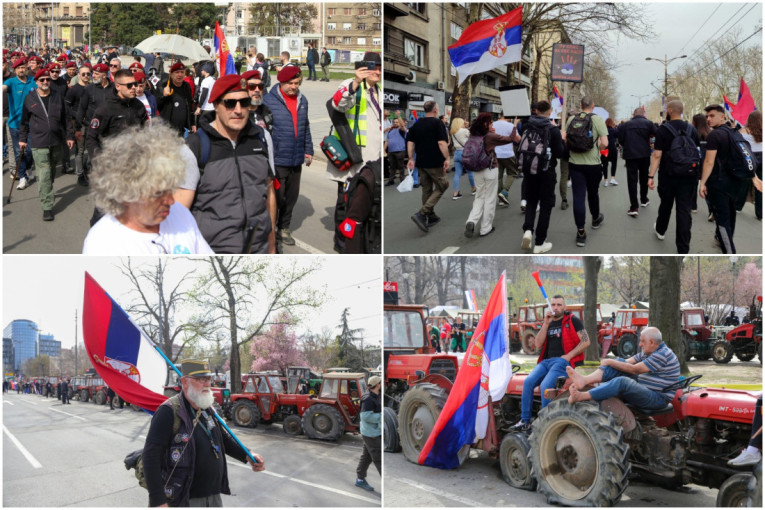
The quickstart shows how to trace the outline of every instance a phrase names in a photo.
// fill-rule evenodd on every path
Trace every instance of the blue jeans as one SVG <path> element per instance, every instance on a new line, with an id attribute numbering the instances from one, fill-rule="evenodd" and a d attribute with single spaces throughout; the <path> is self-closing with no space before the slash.
<path id="1" fill-rule="evenodd" d="M 32 167 L 33 159 L 31 150 L 29 147 L 30 140 L 28 136 L 27 143 L 27 150 L 25 150 L 24 154 L 19 160 L 17 167 L 17 180 L 27 177 L 27 169 Z M 14 150 L 14 159 L 18 156 L 20 149 L 19 150 L 20 133 L 19 129 L 9 128 L 11 134 L 13 150 Z"/>
<path id="2" fill-rule="evenodd" d="M 600 368 L 603 372 L 602 383 L 588 392 L 594 401 L 601 401 L 611 397 L 619 397 L 624 401 L 642 410 L 656 410 L 664 408 L 668 402 L 661 393 L 650 389 L 640 384 L 637 380 L 637 376 L 632 374 L 627 374 L 609 366 Z M 621 358 L 616 359 L 620 361 L 625 361 Z"/>
<path id="3" fill-rule="evenodd" d="M 315 65 L 313 62 L 307 62 L 308 72 L 308 80 L 312 80 L 310 79 L 316 80 L 317 78 L 316 70 Z"/>
<path id="4" fill-rule="evenodd" d="M 455 175 L 453 179 L 453 189 L 455 193 L 459 191 L 460 185 L 459 185 L 461 176 L 463 173 L 463 169 L 462 160 L 463 150 L 456 150 L 454 156 Z M 473 172 L 468 170 L 465 170 L 468 176 L 469 181 L 472 189 L 476 187 L 474 179 Z"/>
<path id="5" fill-rule="evenodd" d="M 554 388 L 558 377 L 562 376 L 567 377 L 565 368 L 571 364 L 562 358 L 550 358 L 541 361 L 531 372 L 524 381 L 521 402 L 521 420 L 525 422 L 530 422 L 533 402 L 533 394 L 535 387 L 539 386 L 540 388 L 542 407 L 547 406 L 550 401 L 544 398 L 544 393 L 546 389 Z"/>
<path id="6" fill-rule="evenodd" d="M 419 185 L 419 173 L 417 167 L 415 167 L 412 172 L 413 182 L 414 185 Z"/>

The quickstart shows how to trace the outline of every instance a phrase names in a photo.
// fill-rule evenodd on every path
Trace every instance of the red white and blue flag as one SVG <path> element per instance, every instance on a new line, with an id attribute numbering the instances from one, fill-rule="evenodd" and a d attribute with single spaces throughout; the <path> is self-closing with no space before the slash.
<path id="1" fill-rule="evenodd" d="M 96 371 L 110 388 L 123 399 L 131 404 L 153 413 L 167 398 L 163 393 L 167 372 L 167 363 L 151 342 L 141 332 L 124 311 L 100 286 L 90 274 L 86 272 L 85 279 L 83 315 L 83 339 L 89 359 Z"/>
<path id="2" fill-rule="evenodd" d="M 488 71 L 501 65 L 521 61 L 522 11 L 522 6 L 511 11 L 496 18 L 478 21 L 466 27 L 459 39 L 456 43 L 448 47 L 450 58 L 458 73 L 459 85 L 469 76 Z"/>
<path id="3" fill-rule="evenodd" d="M 754 100 L 743 78 L 740 81 L 740 87 L 738 97 L 738 101 L 735 106 L 731 107 L 730 116 L 744 126 L 748 119 L 749 114 L 756 109 Z"/>
<path id="4" fill-rule="evenodd" d="M 466 290 L 465 295 L 469 311 L 470 310 L 476 312 L 478 311 L 476 296 L 474 290 Z"/>
<path id="5" fill-rule="evenodd" d="M 494 289 L 484 312 L 480 319 L 464 357 L 450 394 L 418 459 L 418 464 L 450 469 L 459 467 L 458 452 L 462 447 L 484 437 L 487 430 L 491 401 L 498 401 L 504 396 L 512 374 L 508 345 L 507 308 L 505 277 L 504 272 Z"/>
<path id="6" fill-rule="evenodd" d="M 724 95 L 723 96 L 724 107 L 727 113 L 731 113 L 734 107 L 736 106 Z"/>
<path id="7" fill-rule="evenodd" d="M 563 99 L 555 85 L 553 85 L 553 99 L 551 103 L 552 109 L 550 116 L 550 118 L 555 118 L 559 117 L 562 112 L 563 106 Z"/>
<path id="8" fill-rule="evenodd" d="M 237 74 L 234 62 L 234 58 L 231 53 L 222 29 L 216 20 L 214 35 L 214 49 L 215 57 L 218 68 L 218 78 L 222 77 L 228 74 Z"/>

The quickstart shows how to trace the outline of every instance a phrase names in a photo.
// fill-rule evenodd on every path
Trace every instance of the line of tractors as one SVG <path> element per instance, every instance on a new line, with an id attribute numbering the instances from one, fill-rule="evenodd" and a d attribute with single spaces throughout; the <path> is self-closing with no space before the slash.
<path id="1" fill-rule="evenodd" d="M 726 464 L 749 443 L 756 400 L 762 392 L 690 387 L 701 375 L 683 379 L 665 390 L 675 392 L 675 398 L 665 409 L 647 414 L 613 398 L 599 404 L 590 402 L 569 405 L 567 401 L 569 380 L 561 378 L 553 393 L 546 395 L 554 401 L 542 410 L 537 388 L 534 400 L 531 433 L 516 433 L 509 428 L 520 419 L 520 403 L 525 376 L 516 364 L 504 398 L 492 404 L 486 438 L 462 448 L 458 456 L 461 463 L 467 458 L 470 448 L 486 451 L 492 458 L 498 458 L 503 479 L 514 488 L 540 491 L 550 503 L 572 506 L 613 506 L 619 502 L 631 479 L 635 478 L 667 488 L 675 488 L 691 483 L 718 489 L 717 506 L 743 506 L 749 496 L 747 487 L 754 479 L 751 468 L 730 467 Z M 447 399 L 459 369 L 458 358 L 454 355 L 435 353 L 428 341 L 425 320 L 428 309 L 422 305 L 397 305 L 395 293 L 387 292 L 384 309 L 384 448 L 386 452 L 402 451 L 407 460 L 415 464 Z M 617 352 L 628 330 L 618 316 L 615 327 L 624 329 L 615 342 Z M 649 319 L 636 317 L 636 336 Z M 693 325 L 689 314 L 686 324 Z"/>

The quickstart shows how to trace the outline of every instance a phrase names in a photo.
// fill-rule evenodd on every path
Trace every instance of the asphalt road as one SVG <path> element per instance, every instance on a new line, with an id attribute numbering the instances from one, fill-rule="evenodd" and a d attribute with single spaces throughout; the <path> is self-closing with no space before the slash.
<path id="1" fill-rule="evenodd" d="M 434 209 L 443 220 L 427 233 L 421 232 L 409 217 L 421 208 L 421 188 L 417 188 L 408 193 L 401 193 L 393 186 L 384 187 L 384 250 L 386 254 L 519 254 L 528 253 L 521 250 L 524 216 L 520 209 L 521 180 L 516 180 L 509 192 L 510 206 L 497 205 L 494 223 L 496 231 L 485 237 L 466 238 L 464 234 L 465 226 L 473 201 L 467 176 L 463 175 L 460 182 L 461 199 L 452 201 L 454 172 L 447 174 L 450 186 Z M 552 211 L 547 240 L 553 244 L 551 254 L 676 254 L 675 237 L 675 215 L 673 210 L 665 240 L 661 241 L 656 238 L 653 228 L 658 213 L 659 199 L 657 191 L 649 191 L 650 206 L 640 209 L 638 218 L 628 216 L 629 201 L 624 161 L 620 159 L 616 176 L 619 186 L 601 187 L 599 191 L 601 209 L 606 219 L 601 229 L 593 230 L 590 225 L 592 219 L 587 211 L 587 241 L 584 249 L 575 245 L 576 227 L 573 216 L 571 187 L 567 189 L 569 208 L 564 211 L 560 209 L 560 197 L 556 183 L 556 205 Z M 742 212 L 738 214 L 734 239 L 738 253 L 760 255 L 762 251 L 762 224 L 755 217 L 753 204 L 747 202 Z M 714 223 L 707 222 L 708 210 L 703 200 L 699 199 L 699 212 L 692 215 L 691 254 L 721 254 L 720 250 L 713 245 Z"/>
<path id="2" fill-rule="evenodd" d="M 147 414 L 129 409 L 110 411 L 108 407 L 74 401 L 65 407 L 58 400 L 10 392 L 3 397 L 3 507 L 145 507 L 148 502 L 147 491 L 139 486 L 133 471 L 126 471 L 123 462 L 125 455 L 143 446 L 150 419 Z M 367 480 L 377 489 L 371 493 L 355 487 L 355 467 L 362 450 L 361 437 L 347 434 L 337 443 L 309 440 L 302 436 L 295 438 L 284 435 L 279 424 L 251 429 L 234 428 L 234 432 L 248 448 L 263 455 L 266 461 L 266 471 L 257 473 L 234 459 L 228 458 L 230 485 L 233 495 L 223 497 L 224 506 L 255 507 L 379 507 L 381 503 L 381 479 L 374 467 L 370 468 Z"/>
<path id="3" fill-rule="evenodd" d="M 54 222 L 43 222 L 36 182 L 24 190 L 13 190 L 10 204 L 6 203 L 10 185 L 7 163 L 3 168 L 2 190 L 3 198 L 3 253 L 25 254 L 40 253 L 81 253 L 83 240 L 87 234 L 94 205 L 87 188 L 78 186 L 74 175 L 59 175 L 54 182 L 55 202 L 53 211 L 56 217 Z M 340 79 L 328 82 L 304 82 L 301 88 L 309 103 L 309 119 L 315 158 L 311 165 L 303 168 L 301 179 L 301 194 L 293 212 L 292 231 L 297 245 L 284 247 L 284 254 L 313 253 L 333 253 L 334 210 L 337 193 L 337 184 L 325 176 L 327 162 L 319 147 L 321 141 L 329 132 L 330 124 L 325 105 L 340 84 Z"/>

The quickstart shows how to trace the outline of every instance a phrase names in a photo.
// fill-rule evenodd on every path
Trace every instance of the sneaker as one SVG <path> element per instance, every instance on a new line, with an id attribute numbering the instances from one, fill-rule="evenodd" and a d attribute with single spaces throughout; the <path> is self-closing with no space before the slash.
<path id="1" fill-rule="evenodd" d="M 19 190 L 23 190 L 27 188 L 30 184 L 28 178 L 24 177 L 20 179 L 16 189 Z"/>
<path id="2" fill-rule="evenodd" d="M 650 203 L 651 202 L 649 198 L 645 203 L 641 203 L 640 206 L 643 207 L 647 207 Z"/>
<path id="3" fill-rule="evenodd" d="M 525 212 L 526 208 L 527 201 L 524 198 L 520 203 L 520 207 L 521 211 Z"/>
<path id="4" fill-rule="evenodd" d="M 535 245 L 533 249 L 533 253 L 536 254 L 540 254 L 545 253 L 551 250 L 552 248 L 552 243 L 550 242 L 545 241 L 542 245 Z"/>
<path id="5" fill-rule="evenodd" d="M 473 187 L 471 191 L 471 195 L 474 196 L 475 196 L 477 192 L 477 188 L 475 187 Z"/>
<path id="6" fill-rule="evenodd" d="M 568 188 L 572 187 L 572 184 L 571 180 L 568 180 L 567 183 L 567 187 L 570 187 Z"/>
<path id="7" fill-rule="evenodd" d="M 472 222 L 468 222 L 466 223 L 465 232 L 465 236 L 469 238 L 473 238 L 475 228 L 475 224 Z"/>
<path id="8" fill-rule="evenodd" d="M 515 432 L 527 432 L 531 430 L 531 424 L 532 423 L 521 420 L 520 421 L 515 424 L 516 425 L 511 426 L 511 430 Z"/>
<path id="9" fill-rule="evenodd" d="M 54 219 L 54 215 L 52 211 L 50 210 L 44 210 L 43 213 L 43 221 L 53 221 Z"/>
<path id="10" fill-rule="evenodd" d="M 428 226 L 429 227 L 438 223 L 441 221 L 441 218 L 434 213 L 432 213 L 428 215 L 427 214 Z"/>
<path id="11" fill-rule="evenodd" d="M 362 479 L 357 479 L 355 483 L 356 486 L 368 491 L 374 491 L 374 488 L 370 485 L 368 484 L 366 480 Z"/>
<path id="12" fill-rule="evenodd" d="M 563 199 L 561 202 L 561 210 L 566 210 L 568 207 L 568 203 L 566 199 Z"/>
<path id="13" fill-rule="evenodd" d="M 527 229 L 524 233 L 522 240 L 521 248 L 526 251 L 530 250 L 532 246 L 532 231 Z"/>
<path id="14" fill-rule="evenodd" d="M 280 230 L 282 243 L 289 246 L 293 246 L 295 245 L 295 241 L 293 237 L 291 236 L 291 232 L 290 230 L 285 228 Z"/>
<path id="15" fill-rule="evenodd" d="M 415 183 L 414 185 L 413 183 L 413 188 L 419 188 L 420 186 L 420 184 L 419 183 Z"/>
<path id="16" fill-rule="evenodd" d="M 459 190 L 457 193 L 458 194 L 453 195 L 452 199 L 455 200 L 457 200 L 463 197 L 463 196 Z"/>
<path id="17" fill-rule="evenodd" d="M 708 216 L 707 221 L 710 222 L 714 222 L 714 217 L 713 213 L 710 213 Z"/>
<path id="18" fill-rule="evenodd" d="M 655 222 L 653 226 L 655 233 L 656 237 L 660 240 L 664 240 L 665 239 L 665 235 L 659 233 L 656 229 L 656 224 Z"/>
<path id="19" fill-rule="evenodd" d="M 391 186 L 395 185 L 395 181 L 393 180 L 388 180 L 385 185 L 386 186 Z"/>
<path id="20" fill-rule="evenodd" d="M 80 175 L 77 180 L 77 183 L 81 186 L 85 187 L 89 187 L 89 181 L 88 177 L 84 175 Z"/>
<path id="21" fill-rule="evenodd" d="M 735 458 L 727 462 L 727 464 L 733 466 L 752 466 L 757 464 L 761 459 L 761 453 L 758 451 L 752 452 L 747 448 L 742 451 L 742 453 Z"/>
<path id="22" fill-rule="evenodd" d="M 509 205 L 510 202 L 508 198 L 508 193 L 505 189 L 498 194 L 498 196 L 499 200 L 504 203 L 504 204 Z"/>
<path id="23" fill-rule="evenodd" d="M 593 220 L 592 223 L 592 228 L 594 229 L 598 229 L 603 224 L 604 220 L 604 214 L 600 213 L 597 219 Z"/>
<path id="24" fill-rule="evenodd" d="M 587 239 L 586 231 L 583 229 L 579 230 L 577 230 L 576 239 L 576 245 L 579 247 L 584 247 L 586 243 L 586 237 Z"/>
<path id="25" fill-rule="evenodd" d="M 493 233 L 496 229 L 493 225 L 488 233 L 483 234 L 479 234 L 479 237 L 484 237 L 489 235 Z"/>
<path id="26" fill-rule="evenodd" d="M 611 186 L 617 186 L 618 184 L 618 182 L 614 179 L 616 178 L 611 178 L 609 182 Z"/>
<path id="27" fill-rule="evenodd" d="M 412 221 L 419 227 L 422 231 L 427 233 L 429 230 L 427 223 L 428 223 L 428 217 L 419 212 L 411 216 Z"/>
<path id="28" fill-rule="evenodd" d="M 639 213 L 640 212 L 636 209 L 630 209 L 627 213 L 627 215 L 629 215 L 633 217 L 638 217 Z"/>
<path id="29" fill-rule="evenodd" d="M 609 185 L 609 181 L 607 180 L 606 180 L 603 182 L 603 186 L 606 187 L 610 186 Z"/>

